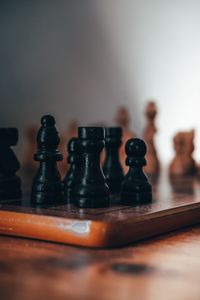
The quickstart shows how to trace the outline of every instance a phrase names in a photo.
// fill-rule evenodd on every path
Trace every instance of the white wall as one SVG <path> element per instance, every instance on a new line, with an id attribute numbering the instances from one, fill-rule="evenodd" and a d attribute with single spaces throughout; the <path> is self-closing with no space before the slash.
<path id="1" fill-rule="evenodd" d="M 155 98 L 158 103 L 160 111 L 158 121 L 159 134 L 157 139 L 157 143 L 160 151 L 160 155 L 164 160 L 168 160 L 172 154 L 172 148 L 171 141 L 172 137 L 177 130 L 187 130 L 194 127 L 198 130 L 196 155 L 200 160 L 200 136 L 199 132 L 200 128 L 200 72 L 200 1 L 194 0 L 189 1 L 179 0 L 168 1 L 154 0 L 129 0 L 125 1 L 118 1 L 118 5 L 113 5 L 113 1 L 104 1 L 104 5 L 100 5 L 101 16 L 104 21 L 105 32 L 107 32 L 115 53 L 123 66 L 123 72 L 129 88 L 133 95 L 132 101 L 139 101 L 139 115 L 132 117 L 137 118 L 142 118 L 142 112 L 144 104 L 149 97 Z M 143 125 L 143 120 L 141 120 L 141 125 Z"/>
<path id="2" fill-rule="evenodd" d="M 104 121 L 111 124 L 117 106 L 122 103 L 126 104 L 130 109 L 133 121 L 132 126 L 134 130 L 140 133 L 144 124 L 143 109 L 146 102 L 149 98 L 155 98 L 159 106 L 158 129 L 157 143 L 162 161 L 168 161 L 172 154 L 171 138 L 177 130 L 195 127 L 200 131 L 199 117 L 200 81 L 200 1 L 196 0 L 122 0 L 48 1 L 31 1 L 2 1 L 0 5 L 0 34 L 1 38 L 0 57 L 0 97 L 1 101 L 0 120 L 0 126 L 17 126 L 21 129 L 29 123 L 36 122 L 43 113 L 51 113 L 56 116 L 59 127 L 66 127 L 67 123 L 72 117 L 76 117 L 84 124 L 90 122 Z M 196 155 L 200 160 L 200 147 L 197 147 Z M 197 142 L 200 146 L 200 136 L 198 133 Z"/>

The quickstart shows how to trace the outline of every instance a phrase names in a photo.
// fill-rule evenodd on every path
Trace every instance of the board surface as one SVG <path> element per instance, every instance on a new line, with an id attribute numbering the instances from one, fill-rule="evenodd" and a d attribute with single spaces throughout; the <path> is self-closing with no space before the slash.
<path id="1" fill-rule="evenodd" d="M 13 200 L 0 202 L 0 233 L 2 234 L 25 237 L 64 243 L 89 247 L 114 247 L 124 245 L 139 240 L 195 224 L 200 223 L 200 183 L 192 178 L 188 179 L 182 179 L 170 182 L 166 174 L 163 174 L 156 184 L 153 185 L 153 203 L 134 207 L 118 205 L 117 199 L 113 200 L 110 208 L 90 209 L 79 209 L 71 205 L 64 205 L 45 208 L 34 208 L 29 206 L 29 194 L 25 192 L 22 201 L 18 202 Z"/>

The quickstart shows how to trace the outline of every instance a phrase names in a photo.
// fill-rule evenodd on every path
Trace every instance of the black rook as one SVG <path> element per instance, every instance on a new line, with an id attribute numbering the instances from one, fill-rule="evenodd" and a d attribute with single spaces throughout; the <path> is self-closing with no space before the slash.
<path id="1" fill-rule="evenodd" d="M 74 204 L 79 207 L 94 207 L 92 208 L 101 207 L 105 207 L 109 205 L 109 189 L 105 181 L 105 178 L 102 172 L 100 165 L 100 154 L 104 146 L 104 129 L 100 127 L 78 127 L 78 137 L 80 141 L 80 147 L 82 159 L 81 164 L 80 172 L 73 191 L 74 199 Z"/>

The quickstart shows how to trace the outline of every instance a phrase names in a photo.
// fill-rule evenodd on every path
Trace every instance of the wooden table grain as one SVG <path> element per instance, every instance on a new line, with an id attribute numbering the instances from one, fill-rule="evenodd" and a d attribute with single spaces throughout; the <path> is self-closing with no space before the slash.
<path id="1" fill-rule="evenodd" d="M 135 243 L 127 247 L 105 250 L 84 248 L 53 243 L 5 236 L 0 236 L 0 299 L 3 300 L 68 300 L 72 299 L 91 300 L 99 299 L 112 300 L 125 299 L 150 300 L 200 300 L 200 226 L 195 226 L 179 231 L 175 232 L 142 242 Z"/>

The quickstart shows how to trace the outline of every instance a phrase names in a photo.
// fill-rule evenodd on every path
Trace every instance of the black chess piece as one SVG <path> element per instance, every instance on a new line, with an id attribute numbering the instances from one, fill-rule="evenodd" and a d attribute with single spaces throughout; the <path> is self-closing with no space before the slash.
<path id="1" fill-rule="evenodd" d="M 80 148 L 79 143 L 79 139 L 76 137 L 73 138 L 72 137 L 68 143 L 68 156 L 67 160 L 70 165 L 70 167 L 65 177 L 63 182 L 64 186 L 64 192 L 65 198 L 67 201 L 72 203 L 73 197 L 72 193 L 73 187 L 75 183 L 79 173 L 81 161 Z"/>
<path id="2" fill-rule="evenodd" d="M 38 171 L 33 181 L 31 196 L 31 201 L 32 205 L 55 205 L 61 203 L 63 199 L 63 186 L 59 172 L 57 168 L 57 161 L 62 161 L 62 155 L 57 148 L 60 140 L 58 132 L 55 126 L 55 119 L 50 115 L 44 115 L 41 120 L 41 126 L 38 132 L 37 138 L 38 150 L 34 157 L 35 160 L 40 162 L 40 166 Z"/>
<path id="3" fill-rule="evenodd" d="M 18 141 L 18 132 L 17 128 L 0 128 L 0 200 L 20 199 L 22 195 L 21 186 L 21 182 L 20 178 L 16 175 L 16 173 L 20 168 L 20 164 L 15 154 L 11 148 L 11 147 L 16 145 Z"/>
<path id="4" fill-rule="evenodd" d="M 152 200 L 152 188 L 149 182 L 147 177 L 144 173 L 142 168 L 146 165 L 145 155 L 147 151 L 146 143 L 142 140 L 137 138 L 133 138 L 128 140 L 125 147 L 126 155 L 127 153 L 126 163 L 129 167 L 129 170 L 121 186 L 121 200 L 122 204 L 129 205 L 134 205 L 151 202 Z"/>
<path id="5" fill-rule="evenodd" d="M 91 208 L 104 207 L 109 206 L 109 189 L 106 183 L 102 170 L 100 166 L 100 154 L 104 146 L 104 129 L 101 127 L 78 127 L 78 135 L 80 146 L 81 156 L 82 156 L 80 172 L 75 185 L 73 189 L 74 203 L 78 207 L 82 208 L 86 207 Z"/>
<path id="6" fill-rule="evenodd" d="M 18 134 L 18 130 L 19 129 L 11 127 L 13 128 L 0 128 L 0 144 L 5 146 L 12 147 L 10 146 L 15 146 L 17 144 L 19 136 Z"/>
<path id="7" fill-rule="evenodd" d="M 106 157 L 104 162 L 103 169 L 104 175 L 106 179 L 106 183 L 108 184 L 111 194 L 115 194 L 120 192 L 120 187 L 122 182 L 124 178 L 122 167 L 120 163 L 119 156 L 119 147 L 121 146 L 122 142 L 122 128 L 120 127 L 107 127 L 109 128 L 105 128 L 105 143 Z"/>

